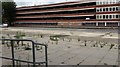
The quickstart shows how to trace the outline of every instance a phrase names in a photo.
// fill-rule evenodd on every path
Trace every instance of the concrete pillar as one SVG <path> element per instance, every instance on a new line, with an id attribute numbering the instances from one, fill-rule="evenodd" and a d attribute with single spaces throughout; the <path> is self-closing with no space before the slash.
<path id="1" fill-rule="evenodd" d="M 107 26 L 107 23 L 105 21 L 105 26 Z"/>
<path id="2" fill-rule="evenodd" d="M 96 26 L 98 26 L 98 22 L 96 22 Z"/>
<path id="3" fill-rule="evenodd" d="M 118 26 L 120 26 L 120 22 L 118 22 Z"/>

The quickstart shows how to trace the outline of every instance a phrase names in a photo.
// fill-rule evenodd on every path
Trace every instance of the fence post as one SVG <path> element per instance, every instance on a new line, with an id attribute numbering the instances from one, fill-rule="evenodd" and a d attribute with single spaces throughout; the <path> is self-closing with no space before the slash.
<path id="1" fill-rule="evenodd" d="M 46 67 L 48 67 L 48 63 L 47 52 L 47 45 L 45 45 L 45 56 L 46 60 L 45 58 L 46 62 Z"/>
<path id="2" fill-rule="evenodd" d="M 35 67 L 35 61 L 36 63 L 35 58 L 35 49 L 34 42 L 32 42 L 32 47 L 33 59 L 33 67 Z"/>
<path id="3" fill-rule="evenodd" d="M 41 64 L 40 63 L 42 64 L 43 63 L 47 64 L 44 66 L 48 67 L 48 63 L 47 52 L 47 45 L 38 43 L 35 43 L 35 42 L 31 40 L 17 39 L 0 39 L 1 40 L 11 41 L 10 42 L 11 46 L 12 58 L 4 57 L 0 57 L 1 58 L 5 59 L 12 60 L 12 67 L 16 67 L 15 61 L 23 62 L 28 63 L 34 64 L 33 65 L 33 67 L 36 67 L 36 64 Z M 15 52 L 14 47 L 14 42 L 17 41 L 30 41 L 32 43 L 32 47 L 33 61 L 32 62 L 28 61 L 21 60 L 17 59 L 15 59 L 15 55 L 14 52 L 15 54 L 14 50 Z M 45 61 L 47 62 L 38 62 L 36 63 L 35 52 L 35 44 L 38 45 L 44 46 L 45 48 Z"/>
<path id="4" fill-rule="evenodd" d="M 11 47 L 12 55 L 12 59 L 13 67 L 15 67 L 14 55 L 14 43 L 12 39 L 11 42 Z"/>

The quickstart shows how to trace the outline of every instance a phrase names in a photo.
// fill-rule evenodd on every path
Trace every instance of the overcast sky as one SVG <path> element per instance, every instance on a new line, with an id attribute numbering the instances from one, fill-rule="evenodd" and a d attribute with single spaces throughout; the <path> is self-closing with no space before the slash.
<path id="1" fill-rule="evenodd" d="M 17 7 L 26 6 L 41 5 L 46 4 L 50 4 L 63 2 L 75 1 L 79 1 L 77 0 L 13 0 L 16 2 L 17 6 Z"/>

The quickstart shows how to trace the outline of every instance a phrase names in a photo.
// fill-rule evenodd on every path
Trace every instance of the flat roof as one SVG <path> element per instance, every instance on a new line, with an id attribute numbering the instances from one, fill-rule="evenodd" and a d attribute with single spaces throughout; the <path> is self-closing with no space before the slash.
<path id="1" fill-rule="evenodd" d="M 30 9 L 35 8 L 39 8 L 52 7 L 57 6 L 70 5 L 82 3 L 92 2 L 96 2 L 96 0 L 84 0 L 86 1 L 83 0 L 82 1 L 78 1 L 68 2 L 57 3 L 53 4 L 41 5 L 30 6 L 26 6 L 15 8 L 18 10 Z"/>

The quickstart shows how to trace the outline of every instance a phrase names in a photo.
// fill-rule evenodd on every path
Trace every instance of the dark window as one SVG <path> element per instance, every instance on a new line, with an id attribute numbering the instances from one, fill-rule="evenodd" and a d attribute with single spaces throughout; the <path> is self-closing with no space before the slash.
<path id="1" fill-rule="evenodd" d="M 113 11 L 115 11 L 115 7 L 114 6 Z"/>
<path id="2" fill-rule="evenodd" d="M 106 8 L 106 11 L 108 11 L 108 8 Z"/>
<path id="3" fill-rule="evenodd" d="M 116 18 L 119 18 L 118 14 L 117 16 L 116 14 Z"/>
<path id="4" fill-rule="evenodd" d="M 97 9 L 97 12 L 99 12 L 99 9 Z"/>
<path id="5" fill-rule="evenodd" d="M 118 11 L 118 7 L 116 7 L 116 11 Z"/>
<path id="6" fill-rule="evenodd" d="M 99 10 L 102 11 L 102 9 Z"/>
<path id="7" fill-rule="evenodd" d="M 100 5 L 102 5 L 102 2 L 100 2 Z"/>
<path id="8" fill-rule="evenodd" d="M 104 5 L 106 2 L 103 2 Z"/>
<path id="9" fill-rule="evenodd" d="M 96 17 L 99 18 L 99 15 Z"/>
<path id="10" fill-rule="evenodd" d="M 108 2 L 105 3 L 108 4 Z"/>
<path id="11" fill-rule="evenodd" d="M 99 24 L 98 22 L 98 26 L 105 26 L 105 23 L 104 22 L 100 22 Z"/>
<path id="12" fill-rule="evenodd" d="M 106 15 L 107 20 L 108 19 L 108 15 Z"/>
<path id="13" fill-rule="evenodd" d="M 105 8 L 103 8 L 103 11 L 105 11 Z"/>
<path id="14" fill-rule="evenodd" d="M 112 15 L 110 15 L 109 18 L 112 18 Z"/>
<path id="15" fill-rule="evenodd" d="M 103 15 L 103 19 L 105 19 L 105 15 Z"/>
<path id="16" fill-rule="evenodd" d="M 110 8 L 110 11 L 112 11 L 112 8 Z"/>

